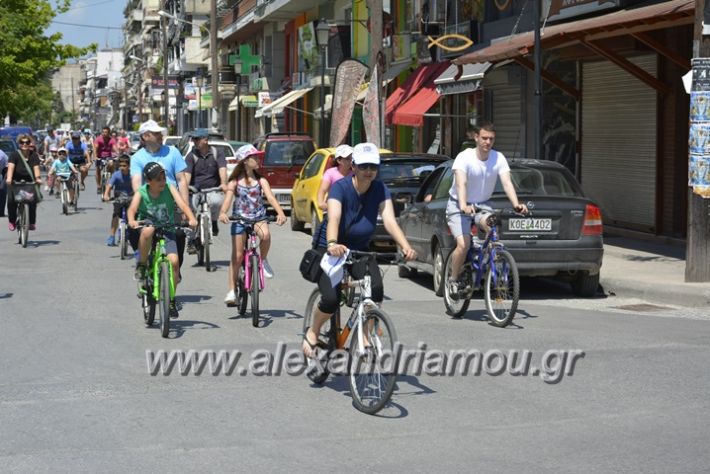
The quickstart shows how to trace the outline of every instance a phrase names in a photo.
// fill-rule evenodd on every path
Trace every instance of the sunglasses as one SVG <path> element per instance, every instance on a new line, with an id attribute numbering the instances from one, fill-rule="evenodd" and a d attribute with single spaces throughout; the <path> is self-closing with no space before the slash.
<path id="1" fill-rule="evenodd" d="M 20 143 L 18 144 L 23 145 L 28 145 L 32 142 L 28 140 L 22 140 L 18 142 Z"/>
<path id="2" fill-rule="evenodd" d="M 356 165 L 358 169 L 363 171 L 368 170 L 376 171 L 380 168 L 378 164 L 370 163 L 366 163 L 364 164 L 360 164 Z"/>
<path id="3" fill-rule="evenodd" d="M 67 153 L 63 151 L 62 152 L 58 152 L 59 155 L 66 155 Z"/>

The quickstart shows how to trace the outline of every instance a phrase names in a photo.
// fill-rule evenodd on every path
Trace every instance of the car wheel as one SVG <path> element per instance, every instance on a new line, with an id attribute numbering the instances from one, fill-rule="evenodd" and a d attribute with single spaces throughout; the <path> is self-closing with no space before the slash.
<path id="1" fill-rule="evenodd" d="M 300 221 L 297 219 L 294 204 L 292 199 L 291 201 L 291 205 L 290 220 L 291 230 L 294 231 L 303 231 L 304 229 L 304 223 Z"/>
<path id="2" fill-rule="evenodd" d="M 591 275 L 586 271 L 581 271 L 572 282 L 572 290 L 575 295 L 581 297 L 592 297 L 596 295 L 599 285 L 600 274 Z"/>
<path id="3" fill-rule="evenodd" d="M 444 293 L 444 269 L 445 261 L 442 250 L 439 245 L 436 245 L 434 252 L 433 277 L 433 281 L 434 289 L 436 296 L 442 297 Z"/>
<path id="4" fill-rule="evenodd" d="M 403 264 L 399 264 L 398 267 L 398 276 L 401 278 L 410 278 L 416 275 L 418 270 L 410 268 Z"/>

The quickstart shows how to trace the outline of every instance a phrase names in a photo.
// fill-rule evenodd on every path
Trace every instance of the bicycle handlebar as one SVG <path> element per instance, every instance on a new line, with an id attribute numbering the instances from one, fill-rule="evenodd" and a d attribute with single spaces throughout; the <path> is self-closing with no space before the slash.
<path id="1" fill-rule="evenodd" d="M 194 194 L 198 194 L 202 193 L 205 194 L 210 192 L 221 191 L 221 186 L 206 188 L 199 190 L 195 187 L 191 185 L 190 185 L 188 189 Z"/>
<path id="2" fill-rule="evenodd" d="M 272 216 L 264 216 L 261 218 L 255 219 L 245 218 L 247 217 L 232 215 L 234 216 L 229 216 L 229 222 L 238 222 L 246 224 L 255 224 L 262 221 L 275 222 L 276 218 Z"/>
<path id="3" fill-rule="evenodd" d="M 393 263 L 398 263 L 404 261 L 404 256 L 399 252 L 368 252 L 364 251 L 350 250 L 350 252 L 346 263 L 354 263 L 352 262 L 362 259 L 379 258 L 383 260 L 387 260 Z"/>

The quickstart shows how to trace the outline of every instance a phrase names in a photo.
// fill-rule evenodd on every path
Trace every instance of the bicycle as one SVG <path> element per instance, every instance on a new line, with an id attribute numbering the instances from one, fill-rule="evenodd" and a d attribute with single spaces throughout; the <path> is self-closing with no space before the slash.
<path id="1" fill-rule="evenodd" d="M 17 213 L 18 219 L 16 223 L 16 229 L 18 233 L 18 242 L 25 249 L 28 243 L 29 225 L 29 204 L 36 202 L 37 198 L 35 184 L 30 181 L 21 180 L 12 182 L 12 189 L 17 207 Z"/>
<path id="2" fill-rule="evenodd" d="M 193 186 L 188 187 L 192 193 L 197 196 L 196 212 L 196 216 L 198 223 L 198 227 L 195 234 L 200 239 L 195 238 L 194 243 L 197 251 L 198 265 L 204 265 L 207 272 L 212 271 L 210 256 L 210 245 L 212 241 L 212 221 L 210 207 L 207 197 L 208 193 L 221 190 L 221 187 L 215 187 L 198 190 Z"/>
<path id="3" fill-rule="evenodd" d="M 344 328 L 340 324 L 340 307 L 321 328 L 317 346 L 325 351 L 319 358 L 327 361 L 331 353 L 337 349 L 349 348 L 350 360 L 348 366 L 349 385 L 354 406 L 360 411 L 369 414 L 376 414 L 389 402 L 396 382 L 398 361 L 391 359 L 391 372 L 380 372 L 385 368 L 379 366 L 378 361 L 383 361 L 383 354 L 389 350 L 390 357 L 394 357 L 394 350 L 397 339 L 395 328 L 389 316 L 371 300 L 371 279 L 368 273 L 370 259 L 380 258 L 398 262 L 402 259 L 397 253 L 362 252 L 350 250 L 345 263 L 343 282 L 353 282 L 359 289 L 359 294 L 355 295 L 351 313 Z M 304 334 L 311 325 L 314 309 L 320 298 L 320 290 L 316 287 L 309 297 L 304 315 Z M 330 374 L 327 364 L 321 367 L 310 368 L 306 375 L 316 384 L 323 384 Z M 340 306 L 347 306 L 349 295 L 341 295 Z M 364 372 L 357 372 L 364 367 Z"/>
<path id="4" fill-rule="evenodd" d="M 120 195 L 110 200 L 121 207 L 121 214 L 119 217 L 119 221 L 117 231 L 118 238 L 117 241 L 117 246 L 119 247 L 121 260 L 125 260 L 128 256 L 128 240 L 127 231 L 128 227 L 127 220 L 127 209 L 131 202 L 132 197 L 126 194 L 120 194 Z"/>
<path id="5" fill-rule="evenodd" d="M 175 297 L 175 284 L 172 266 L 167 257 L 165 237 L 168 231 L 175 230 L 181 226 L 173 224 L 157 225 L 148 220 L 138 221 L 143 226 L 151 226 L 155 228 L 155 232 L 153 236 L 153 244 L 146 263 L 145 283 L 139 290 L 139 296 L 142 300 L 142 307 L 146 326 L 150 327 L 154 323 L 156 305 L 159 310 L 161 333 L 164 338 L 168 337 L 170 326 L 170 303 Z"/>
<path id="6" fill-rule="evenodd" d="M 267 216 L 257 219 L 250 219 L 240 216 L 231 216 L 229 220 L 243 225 L 245 229 L 246 238 L 244 255 L 242 267 L 237 283 L 238 293 L 238 309 L 240 317 L 245 314 L 249 296 L 251 296 L 251 307 L 252 325 L 257 328 L 259 324 L 259 293 L 265 289 L 265 282 L 262 261 L 259 251 L 258 241 L 255 230 L 255 224 L 262 221 L 273 222 L 276 220 L 273 216 Z"/>
<path id="7" fill-rule="evenodd" d="M 68 215 L 69 207 L 71 203 L 69 197 L 69 186 L 74 186 L 74 182 L 78 180 L 74 173 L 68 174 L 58 174 L 57 178 L 60 184 L 60 190 L 59 194 L 60 200 L 62 207 L 62 211 L 64 215 Z M 76 192 L 76 189 L 73 190 Z"/>
<path id="8" fill-rule="evenodd" d="M 505 327 L 511 323 L 516 312 L 519 299 L 519 278 L 518 269 L 514 259 L 499 240 L 497 228 L 502 211 L 497 211 L 488 217 L 487 222 L 490 230 L 482 246 L 471 245 L 462 266 L 459 282 L 463 282 L 463 288 L 458 288 L 453 292 L 450 283 L 452 253 L 447 258 L 444 270 L 444 301 L 447 313 L 453 317 L 459 318 L 466 312 L 474 292 L 484 288 L 484 299 L 489 321 L 497 327 Z M 478 231 L 476 224 L 472 224 L 472 234 L 476 235 Z"/>
<path id="9" fill-rule="evenodd" d="M 101 172 L 100 182 L 100 186 L 97 190 L 97 194 L 103 195 L 108 185 L 111 178 L 111 173 L 108 169 L 107 162 L 109 160 L 113 160 L 113 156 L 109 158 L 97 158 L 96 163 L 97 172 Z"/>

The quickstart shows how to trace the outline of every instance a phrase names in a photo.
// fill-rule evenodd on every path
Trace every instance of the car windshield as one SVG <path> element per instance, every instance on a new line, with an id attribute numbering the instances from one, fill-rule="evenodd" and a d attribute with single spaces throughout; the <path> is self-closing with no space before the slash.
<path id="1" fill-rule="evenodd" d="M 4 140 L 0 142 L 0 150 L 1 150 L 7 154 L 16 150 L 12 142 Z"/>
<path id="2" fill-rule="evenodd" d="M 267 142 L 266 146 L 264 162 L 265 165 L 301 165 L 305 163 L 307 159 L 315 150 L 312 142 L 304 140 L 298 141 L 287 141 L 271 141 Z"/>
<path id="3" fill-rule="evenodd" d="M 543 195 L 573 197 L 582 197 L 581 193 L 568 176 L 560 170 L 549 168 L 525 167 L 511 167 L 511 178 L 518 195 Z M 495 186 L 494 194 L 505 194 L 499 179 Z"/>
<path id="4" fill-rule="evenodd" d="M 379 173 L 379 178 L 384 181 L 419 179 L 433 171 L 438 163 L 434 164 L 429 161 L 415 160 L 410 161 L 383 161 Z"/>

